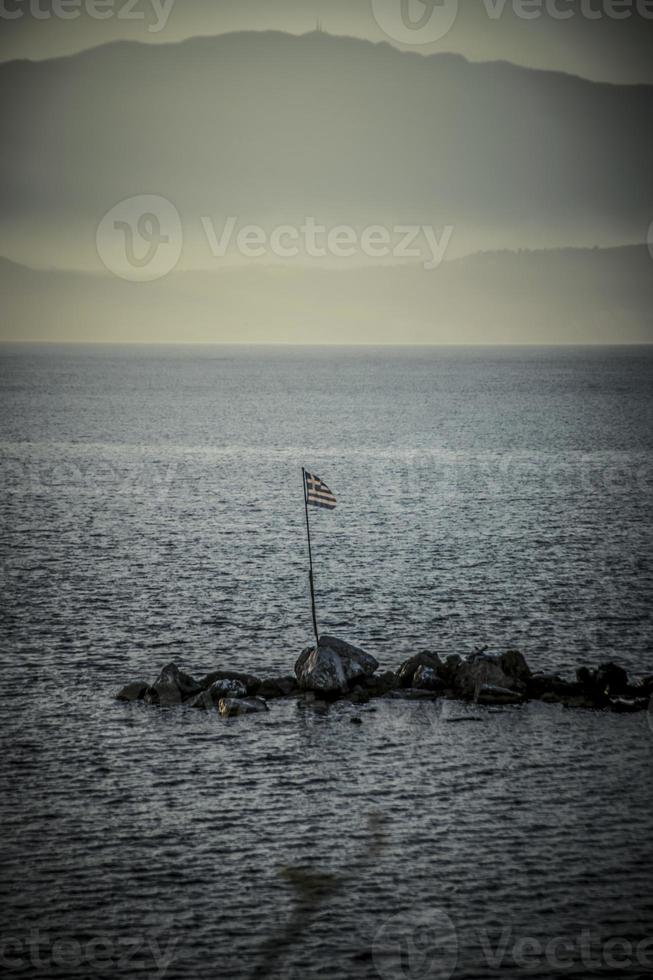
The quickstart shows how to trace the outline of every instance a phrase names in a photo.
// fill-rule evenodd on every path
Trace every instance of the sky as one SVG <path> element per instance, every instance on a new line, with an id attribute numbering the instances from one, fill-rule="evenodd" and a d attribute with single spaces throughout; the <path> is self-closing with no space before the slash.
<path id="1" fill-rule="evenodd" d="M 538 311 L 536 335 L 527 331 L 529 342 L 547 341 L 546 308 L 552 289 L 568 304 L 576 335 L 587 339 L 593 329 L 582 316 L 581 287 L 606 280 L 609 289 L 602 301 L 633 339 L 646 334 L 647 263 L 636 262 L 626 290 L 623 256 L 599 265 L 593 250 L 639 245 L 653 254 L 653 58 L 653 0 L 231 0 L 0 0 L 0 84 L 7 95 L 0 105 L 4 150 L 0 163 L 0 257 L 35 271 L 27 286 L 44 322 L 30 327 L 35 305 L 20 301 L 24 281 L 5 264 L 2 279 L 15 320 L 2 328 L 11 337 L 77 338 L 76 310 L 82 301 L 89 317 L 89 276 L 98 276 L 97 302 L 111 305 L 111 287 L 127 282 L 150 291 L 151 309 L 119 297 L 121 314 L 136 339 L 155 339 L 161 310 L 184 310 L 192 272 L 224 278 L 201 283 L 203 335 L 226 336 L 261 337 L 264 308 L 282 341 L 289 273 L 307 311 L 313 295 L 354 331 L 383 315 L 370 294 L 369 269 L 410 265 L 425 279 L 392 275 L 385 309 L 410 309 L 412 335 L 429 339 L 436 304 L 443 337 L 452 338 L 468 312 L 480 327 L 493 309 L 488 343 L 502 335 L 519 340 L 524 306 L 503 331 L 505 290 L 520 292 L 521 252 L 574 248 L 588 250 L 576 276 L 553 282 L 566 268 L 534 259 L 529 268 Z M 515 255 L 494 278 L 485 267 L 450 276 L 436 301 L 432 277 L 442 264 L 504 249 Z M 606 317 L 592 307 L 601 342 L 619 342 L 619 329 L 606 333 Z M 107 337 L 105 316 L 87 327 L 95 340 Z M 265 302 L 254 307 L 248 300 L 257 283 Z M 334 276 L 326 293 L 316 269 Z M 346 309 L 332 304 L 332 294 L 348 296 Z M 54 282 L 48 269 L 70 276 Z"/>

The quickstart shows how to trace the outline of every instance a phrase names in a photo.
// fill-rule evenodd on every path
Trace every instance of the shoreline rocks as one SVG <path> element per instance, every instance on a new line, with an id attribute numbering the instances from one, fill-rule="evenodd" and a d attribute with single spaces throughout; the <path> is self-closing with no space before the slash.
<path id="1" fill-rule="evenodd" d="M 300 690 L 311 691 L 330 697 L 349 693 L 357 683 L 372 676 L 379 666 L 376 659 L 359 648 L 329 635 L 323 635 L 319 639 L 317 647 L 307 647 L 300 655 L 295 665 L 295 672 Z"/>
<path id="2" fill-rule="evenodd" d="M 478 650 L 466 657 L 455 654 L 442 658 L 435 652 L 423 651 L 408 658 L 395 671 L 387 670 L 377 674 L 379 663 L 372 655 L 336 637 L 323 634 L 317 645 L 303 650 L 295 664 L 295 674 L 263 679 L 249 673 L 215 669 L 198 681 L 173 663 L 165 666 L 152 685 L 139 681 L 128 683 L 114 696 L 121 702 L 143 702 L 152 706 L 167 707 L 181 704 L 194 709 L 215 711 L 224 718 L 269 711 L 267 700 L 294 697 L 325 702 L 346 699 L 355 704 L 365 704 L 372 698 L 402 698 L 408 701 L 444 698 L 474 703 L 484 706 L 518 706 L 535 700 L 568 708 L 603 710 L 626 714 L 647 710 L 653 694 L 653 676 L 632 682 L 624 668 L 610 661 L 595 668 L 580 666 L 573 681 L 554 673 L 533 673 L 520 651 L 510 650 L 502 654 L 489 654 L 486 649 Z"/>

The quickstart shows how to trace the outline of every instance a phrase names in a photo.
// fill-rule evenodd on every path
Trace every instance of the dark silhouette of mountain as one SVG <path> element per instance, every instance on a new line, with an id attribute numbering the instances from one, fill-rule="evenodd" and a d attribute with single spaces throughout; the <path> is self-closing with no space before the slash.
<path id="1" fill-rule="evenodd" d="M 177 272 L 153 283 L 137 284 L 106 276 L 54 271 L 37 271 L 0 259 L 0 281 L 4 311 L 0 337 L 4 340 L 152 342 L 245 342 L 523 344 L 653 343 L 653 259 L 645 245 L 610 249 L 485 253 L 449 262 L 430 272 L 415 266 L 337 270 L 291 267 L 249 267 L 212 272 Z"/>
<path id="2" fill-rule="evenodd" d="M 309 214 L 327 223 L 425 222 L 455 225 L 457 245 L 465 248 L 539 246 L 595 242 L 603 245 L 644 239 L 653 211 L 653 89 L 649 86 L 616 86 L 500 63 L 471 64 L 459 56 L 403 53 L 388 45 L 314 33 L 300 37 L 271 32 L 238 34 L 153 46 L 119 42 L 58 60 L 0 64 L 0 83 L 5 94 L 0 111 L 5 147 L 0 172 L 3 211 L 9 224 L 37 237 L 44 225 L 61 230 L 61 243 L 72 234 L 91 248 L 97 221 L 119 200 L 140 193 L 162 194 L 174 202 L 189 225 L 205 214 L 219 220 L 232 213 L 245 222 L 297 222 Z"/>

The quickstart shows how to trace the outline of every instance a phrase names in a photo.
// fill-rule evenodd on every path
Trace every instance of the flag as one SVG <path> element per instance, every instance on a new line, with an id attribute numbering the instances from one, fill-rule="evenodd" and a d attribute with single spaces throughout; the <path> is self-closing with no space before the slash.
<path id="1" fill-rule="evenodd" d="M 334 495 L 320 478 L 313 474 L 305 472 L 305 482 L 306 500 L 307 504 L 328 509 L 334 509 L 336 506 L 336 499 Z"/>

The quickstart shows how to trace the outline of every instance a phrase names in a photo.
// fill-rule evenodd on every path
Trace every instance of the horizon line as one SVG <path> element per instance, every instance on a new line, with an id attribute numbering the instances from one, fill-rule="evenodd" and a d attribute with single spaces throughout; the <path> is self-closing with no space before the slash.
<path id="1" fill-rule="evenodd" d="M 416 343 L 412 344 L 379 342 L 341 343 L 315 343 L 284 341 L 173 341 L 144 340 L 124 341 L 99 340 L 87 341 L 58 339 L 58 340 L 0 339 L 0 349 L 11 346 L 74 347 L 175 347 L 179 348 L 194 347 L 258 347 L 262 348 L 277 347 L 324 349 L 338 348 L 363 349 L 371 348 L 408 349 L 428 349 L 432 348 L 467 349 L 511 348 L 518 349 L 590 349 L 597 348 L 624 349 L 653 347 L 653 341 L 639 341 L 627 343 L 616 343 L 605 341 L 582 343 L 496 342 L 480 343 Z"/>
<path id="2" fill-rule="evenodd" d="M 505 65 L 524 71 L 565 77 L 593 85 L 604 85 L 619 88 L 653 87 L 653 82 L 642 81 L 630 82 L 621 82 L 604 79 L 593 78 L 573 72 L 555 68 L 543 68 L 516 62 L 503 58 L 473 60 L 460 52 L 451 50 L 424 52 L 402 46 L 388 38 L 371 39 L 357 35 L 332 33 L 322 25 L 319 29 L 314 27 L 308 30 L 296 32 L 273 28 L 243 29 L 211 34 L 191 34 L 171 41 L 145 40 L 130 38 L 118 38 L 81 48 L 66 54 L 56 54 L 43 57 L 12 57 L 5 59 L 0 58 L 0 68 L 14 64 L 26 64 L 34 65 L 70 59 L 112 46 L 121 45 L 130 45 L 154 49 L 177 46 L 194 41 L 209 41 L 238 35 L 277 34 L 285 37 L 298 39 L 314 36 L 325 38 L 350 40 L 370 45 L 374 47 L 384 46 L 390 48 L 401 55 L 413 56 L 425 59 L 444 56 L 459 59 L 470 65 Z"/>

